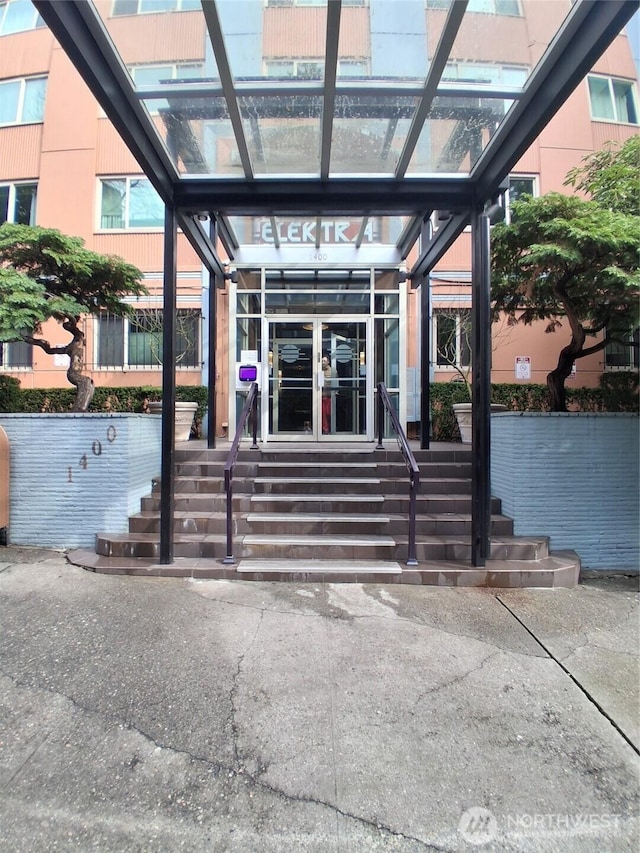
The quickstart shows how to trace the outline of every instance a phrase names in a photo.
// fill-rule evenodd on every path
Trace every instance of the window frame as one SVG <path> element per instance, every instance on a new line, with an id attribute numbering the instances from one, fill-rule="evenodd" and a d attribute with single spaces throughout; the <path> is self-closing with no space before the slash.
<path id="1" fill-rule="evenodd" d="M 124 232 L 129 233 L 162 232 L 164 228 L 164 205 L 148 178 L 142 174 L 136 175 L 99 176 L 98 180 L 96 233 L 105 233 Z M 155 193 L 161 207 L 162 212 L 157 225 L 131 225 L 131 187 L 133 181 L 148 185 L 149 189 Z M 104 187 L 110 182 L 124 182 L 125 186 L 124 198 L 122 203 L 121 216 L 123 224 L 111 227 L 103 224 L 104 217 L 109 215 L 104 212 Z"/>
<path id="2" fill-rule="evenodd" d="M 196 6 L 196 0 L 170 0 L 171 5 L 170 8 L 156 9 L 141 8 L 142 4 L 149 3 L 151 0 L 128 0 L 128 5 L 136 4 L 136 10 L 132 11 L 116 12 L 116 6 L 127 4 L 127 0 L 113 0 L 110 17 L 114 18 L 137 15 L 156 14 L 164 14 L 174 12 L 180 12 L 201 11 L 201 6 L 199 0 Z M 183 8 L 186 3 L 188 8 Z"/>
<path id="3" fill-rule="evenodd" d="M 33 346 L 24 341 L 13 341 L 9 342 L 0 342 L 0 373 L 24 372 L 33 370 Z M 18 363 L 14 363 L 13 351 L 16 346 L 22 346 L 29 348 L 23 351 L 29 358 L 18 358 Z"/>
<path id="4" fill-rule="evenodd" d="M 431 329 L 432 345 L 431 362 L 435 370 L 457 374 L 461 371 L 468 371 L 472 365 L 471 332 L 470 327 L 466 333 L 466 347 L 463 340 L 465 333 L 464 315 L 468 317 L 471 310 L 471 305 L 459 305 L 455 307 L 434 306 L 432 310 L 432 325 Z M 450 361 L 440 361 L 439 353 L 440 353 L 438 330 L 440 316 L 455 321 L 455 364 Z M 469 355 L 465 362 L 463 358 L 464 354 Z"/>
<path id="5" fill-rule="evenodd" d="M 638 347 L 631 345 L 635 342 L 637 344 L 640 337 L 640 327 L 636 325 L 635 329 L 630 330 L 626 337 L 629 343 L 627 346 L 613 342 L 609 343 L 604 350 L 604 370 L 607 372 L 628 372 L 637 371 L 640 366 L 640 353 Z M 613 356 L 621 356 L 623 352 L 627 354 L 627 359 L 625 364 L 615 364 L 609 363 L 609 359 Z"/>
<path id="6" fill-rule="evenodd" d="M 0 189 L 7 187 L 9 191 L 7 198 L 7 216 L 4 220 L 4 215 L 2 210 L 0 210 L 0 224 L 6 222 L 30 225 L 36 225 L 37 221 L 37 205 L 38 183 L 35 181 L 2 181 L 0 184 Z M 33 188 L 32 201 L 30 212 L 29 222 L 22 222 L 16 218 L 16 211 L 17 195 L 16 190 L 21 187 Z"/>
<path id="7" fill-rule="evenodd" d="M 145 312 L 155 312 L 161 315 L 163 309 L 155 304 L 141 308 L 137 308 L 131 316 L 123 316 L 103 312 L 94 318 L 94 371 L 161 371 L 163 367 L 161 354 L 162 340 L 162 326 L 155 331 L 136 330 L 136 317 Z M 193 318 L 195 337 L 193 344 L 185 350 L 185 359 L 176 361 L 175 369 L 182 371 L 202 370 L 202 313 L 199 307 L 182 307 L 177 309 L 177 314 Z M 120 339 L 115 345 L 122 350 L 112 358 L 104 360 L 120 363 L 102 364 L 102 355 L 106 348 L 101 344 L 102 323 L 111 324 L 111 329 L 116 328 Z M 149 335 L 158 337 L 160 346 L 160 356 L 152 363 L 138 363 L 140 359 L 131 360 L 132 351 L 147 351 L 149 344 L 142 339 L 133 341 L 133 335 Z M 176 348 L 180 348 L 179 318 L 177 319 Z"/>
<path id="8" fill-rule="evenodd" d="M 32 11 L 31 22 L 28 26 L 21 27 L 16 29 L 5 30 L 6 21 L 8 16 L 7 14 L 12 6 L 15 8 L 19 5 L 26 6 L 25 0 L 0 0 L 0 36 L 9 35 L 45 28 L 46 24 L 35 7 L 28 1 Z"/>
<path id="9" fill-rule="evenodd" d="M 30 124 L 40 124 L 44 122 L 44 117 L 48 74 L 38 74 L 37 75 L 7 78 L 0 80 L 0 91 L 4 85 L 19 83 L 19 90 L 16 107 L 16 113 L 14 119 L 9 121 L 4 121 L 0 120 L 0 128 L 18 126 Z M 42 114 L 37 118 L 24 118 L 25 110 L 25 106 L 28 102 L 27 97 L 27 92 L 29 84 L 36 81 L 44 81 L 44 88 L 42 96 Z"/>
<path id="10" fill-rule="evenodd" d="M 588 74 L 586 78 L 587 91 L 589 102 L 590 116 L 592 121 L 597 122 L 624 124 L 632 127 L 636 127 L 640 126 L 640 114 L 637 85 L 635 80 L 611 75 L 593 74 Z M 591 80 L 606 81 L 608 90 L 609 100 L 609 104 L 613 113 L 613 117 L 601 116 L 595 114 L 594 109 L 594 97 L 592 93 Z M 621 119 L 618 114 L 618 109 L 615 91 L 615 84 L 623 84 L 628 87 L 628 92 L 631 96 L 632 104 L 635 116 L 635 120 Z"/>

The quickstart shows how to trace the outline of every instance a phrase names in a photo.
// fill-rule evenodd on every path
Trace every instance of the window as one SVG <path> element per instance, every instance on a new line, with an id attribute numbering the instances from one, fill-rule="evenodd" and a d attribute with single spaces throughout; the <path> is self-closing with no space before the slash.
<path id="1" fill-rule="evenodd" d="M 112 14 L 112 16 L 135 15 L 139 14 L 184 11 L 201 10 L 201 5 L 200 0 L 114 0 Z"/>
<path id="2" fill-rule="evenodd" d="M 521 16 L 519 0 L 469 0 L 467 12 L 490 14 L 510 16 Z M 433 9 L 448 10 L 451 4 L 451 0 L 426 0 L 427 9 Z"/>
<path id="3" fill-rule="evenodd" d="M 0 35 L 6 35 L 38 28 L 45 28 L 45 23 L 33 5 L 30 0 L 0 0 Z"/>
<path id="4" fill-rule="evenodd" d="M 129 317 L 122 317 L 105 312 L 97 318 L 97 367 L 132 367 L 152 369 L 161 367 L 162 360 L 163 312 L 160 308 L 138 309 Z M 200 311 L 196 309 L 179 309 L 176 314 L 176 367 L 194 368 L 200 366 L 200 328 L 201 320 Z"/>
<path id="5" fill-rule="evenodd" d="M 588 76 L 588 84 L 592 119 L 597 120 L 611 121 L 638 125 L 638 118 L 637 102 L 635 86 L 632 81 L 598 76 Z"/>
<path id="6" fill-rule="evenodd" d="M 44 118 L 44 106 L 47 77 L 34 77 L 32 78 L 16 78 L 0 81 L 0 125 L 5 125 L 42 122 Z"/>
<path id="7" fill-rule="evenodd" d="M 100 228 L 105 230 L 147 228 L 162 228 L 164 224 L 164 204 L 147 178 L 114 178 L 101 180 Z"/>
<path id="8" fill-rule="evenodd" d="M 440 367 L 468 368 L 471 363 L 471 348 L 470 344 L 471 326 L 471 311 L 468 307 L 459 309 L 435 309 L 433 314 L 434 330 L 433 338 L 435 351 L 434 358 L 435 363 Z"/>
<path id="9" fill-rule="evenodd" d="M 266 0 L 265 5 L 272 7 L 310 6 L 327 6 L 328 0 Z M 342 6 L 366 6 L 369 0 L 342 0 Z"/>
<path id="10" fill-rule="evenodd" d="M 129 70 L 135 86 L 157 86 L 172 80 L 185 80 L 202 79 L 204 72 L 204 65 L 200 63 L 167 63 L 161 64 L 129 66 Z M 144 103 L 149 111 L 153 114 L 157 114 L 162 109 L 168 108 L 169 104 L 165 99 L 145 99 Z"/>
<path id="11" fill-rule="evenodd" d="M 324 60 L 312 60 L 287 59 L 283 60 L 270 60 L 265 62 L 266 72 L 267 77 L 287 78 L 298 77 L 298 78 L 322 80 L 324 76 Z M 354 59 L 338 59 L 337 77 L 363 77 L 368 75 L 368 64 L 366 60 Z"/>
<path id="12" fill-rule="evenodd" d="M 23 184 L 0 184 L 0 223 L 9 222 L 26 225 L 36 225 L 36 200 L 37 184 L 33 183 Z"/>
<path id="13" fill-rule="evenodd" d="M 533 176 L 509 175 L 509 187 L 505 201 L 505 218 L 507 222 L 513 221 L 513 215 L 511 211 L 511 205 L 525 195 L 537 196 L 537 178 Z"/>
<path id="14" fill-rule="evenodd" d="M 0 368 L 13 369 L 19 369 L 32 368 L 32 363 L 33 347 L 29 344 L 23 341 L 18 342 L 4 343 L 0 343 Z"/>
<path id="15" fill-rule="evenodd" d="M 605 349 L 605 366 L 609 368 L 638 369 L 639 363 L 640 328 L 636 328 L 633 332 L 629 332 L 626 337 L 627 343 L 609 343 Z"/>

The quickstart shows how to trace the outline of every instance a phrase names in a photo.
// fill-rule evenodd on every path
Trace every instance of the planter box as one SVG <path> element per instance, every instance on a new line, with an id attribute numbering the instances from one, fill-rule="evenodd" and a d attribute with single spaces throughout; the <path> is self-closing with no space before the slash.
<path id="1" fill-rule="evenodd" d="M 493 416 L 491 422 L 491 492 L 502 500 L 503 512 L 514 520 L 515 535 L 549 535 L 552 550 L 573 549 L 579 554 L 584 568 L 638 570 L 640 558 L 640 537 L 638 520 L 640 516 L 639 457 L 639 418 L 636 414 L 507 412 Z"/>
<path id="2" fill-rule="evenodd" d="M 159 474 L 161 455 L 161 418 L 140 414 L 1 414 L 0 423 L 10 439 L 10 509 L 8 543 L 63 548 L 94 547 L 96 533 L 100 531 L 127 532 L 128 516 L 139 511 L 140 498 L 151 491 L 152 478 Z"/>
<path id="3" fill-rule="evenodd" d="M 461 438 L 463 444 L 472 444 L 472 402 L 452 404 L 452 406 L 456 419 Z M 490 403 L 490 413 L 503 412 L 507 410 L 507 406 L 502 404 Z"/>

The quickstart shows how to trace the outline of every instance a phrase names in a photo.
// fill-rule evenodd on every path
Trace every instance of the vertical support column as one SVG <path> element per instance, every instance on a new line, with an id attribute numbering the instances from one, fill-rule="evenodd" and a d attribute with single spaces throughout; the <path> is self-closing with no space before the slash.
<path id="1" fill-rule="evenodd" d="M 431 280 L 429 274 L 422 279 L 420 287 L 420 303 L 421 307 L 420 318 L 421 351 L 420 358 L 421 393 L 420 398 L 420 449 L 428 449 L 430 445 L 430 383 L 431 373 L 430 362 L 431 340 L 430 315 L 430 294 Z"/>
<path id="2" fill-rule="evenodd" d="M 431 349 L 430 308 L 431 296 L 430 292 L 431 282 L 431 277 L 429 273 L 422 280 L 420 287 L 420 338 L 421 342 L 420 355 L 420 443 L 421 449 L 428 449 L 430 441 L 430 388 L 431 370 L 430 359 Z M 420 242 L 422 246 L 426 245 L 431 238 L 433 231 L 430 219 L 422 221 Z"/>
<path id="3" fill-rule="evenodd" d="M 173 529 L 175 482 L 175 413 L 176 392 L 175 371 L 176 347 L 175 341 L 176 315 L 177 245 L 177 222 L 174 206 L 165 205 L 164 243 L 163 322 L 162 415 L 161 474 L 160 513 L 160 564 L 172 564 L 174 557 L 174 533 Z"/>
<path id="4" fill-rule="evenodd" d="M 476 211 L 472 218 L 472 488 L 471 562 L 473 566 L 483 567 L 490 551 L 491 496 L 490 491 L 490 424 L 491 326 L 490 303 L 490 219 L 488 215 Z"/>
<path id="5" fill-rule="evenodd" d="M 217 370 L 216 354 L 217 342 L 217 300 L 218 278 L 209 271 L 208 333 L 208 394 L 207 417 L 207 442 L 208 448 L 215 449 L 216 413 L 216 392 Z M 210 219 L 209 235 L 212 245 L 216 245 L 216 226 L 214 220 Z"/>

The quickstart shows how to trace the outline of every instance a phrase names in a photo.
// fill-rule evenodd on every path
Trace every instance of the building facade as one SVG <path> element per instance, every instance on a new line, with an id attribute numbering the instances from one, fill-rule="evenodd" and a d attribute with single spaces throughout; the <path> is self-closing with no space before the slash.
<path id="1" fill-rule="evenodd" d="M 307 435 L 322 440 L 373 440 L 375 384 L 382 380 L 395 396 L 404 423 L 419 420 L 421 296 L 407 277 L 411 254 L 401 263 L 385 248 L 396 243 L 406 224 L 402 217 L 319 219 L 309 217 L 242 218 L 230 223 L 243 247 L 231 261 L 224 287 L 217 289 L 216 378 L 217 434 L 236 420 L 243 399 L 237 366 L 256 364 L 262 395 L 262 435 L 275 440 Z M 5 0 L 0 3 L 0 220 L 37 224 L 82 237 L 90 250 L 121 256 L 141 269 L 150 295 L 135 301 L 135 311 L 128 319 L 106 315 L 85 318 L 86 364 L 98 386 L 160 385 L 164 209 L 159 197 L 29 0 Z M 625 33 L 614 42 L 512 171 L 506 207 L 517 195 L 564 191 L 565 174 L 588 153 L 638 133 L 638 77 Z M 147 108 L 171 145 L 170 101 L 150 96 L 158 83 L 207 80 L 213 68 L 200 3 L 193 0 L 101 0 L 95 3 L 135 85 L 148 87 Z M 471 102 L 487 91 L 484 132 L 509 108 L 509 89 L 522 85 L 545 49 L 545 16 L 564 16 L 571 3 L 528 0 L 469 0 L 470 30 L 461 33 L 441 78 L 446 86 L 469 86 Z M 395 6 L 375 0 L 343 0 L 337 75 L 342 80 L 365 78 L 424 79 L 448 0 L 400 0 Z M 323 73 L 325 0 L 266 0 L 257 4 L 225 4 L 225 30 L 233 49 L 235 77 L 261 81 L 274 88 L 292 78 L 314 81 Z M 470 233 L 464 232 L 431 273 L 431 379 L 449 382 L 469 370 Z M 178 234 L 177 383 L 202 385 L 209 356 L 207 325 L 209 276 L 183 234 Z M 546 336 L 543 325 L 513 328 L 498 322 L 493 331 L 492 380 L 544 382 L 568 336 L 568 328 Z M 19 379 L 23 387 L 57 387 L 67 385 L 65 356 L 50 356 L 19 342 L 0 345 L 0 370 Z M 218 167 L 232 175 L 241 168 L 237 153 L 217 128 L 204 128 L 196 146 L 180 138 L 180 157 L 198 172 L 198 152 L 215 149 Z M 441 161 L 432 163 L 433 139 L 416 146 L 416 169 L 455 172 L 468 155 L 453 132 L 436 146 Z M 268 172 L 304 174 L 311 130 L 301 117 L 295 146 L 273 146 Z M 630 351 L 607 351 L 579 360 L 573 383 L 594 386 L 602 372 L 632 366 Z M 347 174 L 353 154 L 348 126 L 335 122 L 331 171 Z M 363 161 L 400 155 L 392 136 L 357 151 Z M 63 342 L 65 333 L 52 322 L 42 332 L 53 345 Z M 459 98 L 454 108 L 442 97 L 441 110 L 458 120 L 466 106 Z M 325 355 L 333 373 L 326 382 L 318 368 Z M 359 105 L 346 97 L 341 108 L 352 117 Z M 324 430 L 322 400 L 329 398 L 329 427 Z M 493 52 L 496 36 L 502 46 L 499 60 Z M 271 128 L 263 119 L 262 136 L 267 139 Z M 432 133 L 446 133 L 446 121 Z M 400 104 L 396 122 L 404 121 Z"/>

